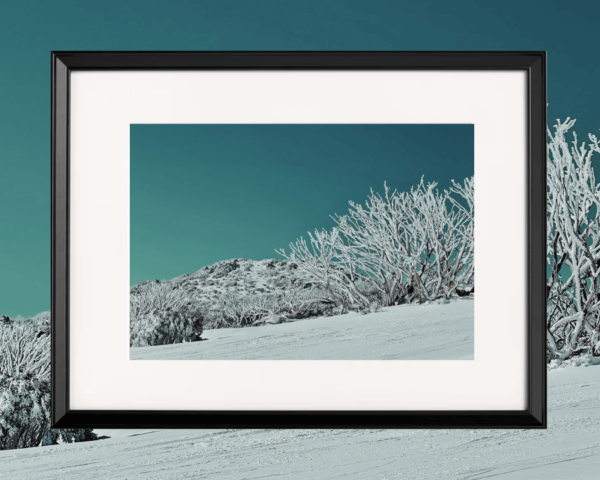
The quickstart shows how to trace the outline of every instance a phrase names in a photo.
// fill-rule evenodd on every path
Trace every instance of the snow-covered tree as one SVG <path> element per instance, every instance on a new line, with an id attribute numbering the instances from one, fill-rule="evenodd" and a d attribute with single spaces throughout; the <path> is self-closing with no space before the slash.
<path id="1" fill-rule="evenodd" d="M 592 162 L 594 155 L 600 153 L 598 138 L 592 134 L 588 135 L 589 142 L 579 142 L 577 134 L 573 131 L 571 143 L 567 142 L 566 136 L 576 122 L 568 118 L 564 123 L 558 119 L 553 131 L 548 128 L 547 161 L 547 257 L 548 264 L 547 297 L 548 308 L 547 323 L 547 342 L 549 357 L 561 361 L 571 356 L 584 353 L 600 355 L 600 289 L 598 277 L 600 273 L 600 185 L 596 183 Z"/>
<path id="2" fill-rule="evenodd" d="M 415 258 L 416 267 L 411 272 L 412 285 L 423 299 L 432 300 L 442 297 L 448 299 L 453 296 L 458 287 L 473 287 L 474 273 L 474 191 L 473 178 L 467 178 L 462 186 L 453 181 L 450 190 L 439 193 L 434 190 L 437 184 L 424 185 L 422 181 L 417 188 L 412 190 L 413 200 L 416 207 L 413 214 L 417 220 L 410 223 L 421 243 L 425 245 L 424 253 Z M 457 201 L 457 196 L 463 201 Z"/>
<path id="3" fill-rule="evenodd" d="M 309 232 L 309 243 L 302 237 L 290 245 L 291 252 L 288 256 L 283 248 L 276 251 L 290 261 L 298 265 L 300 269 L 308 274 L 320 288 L 326 291 L 329 296 L 343 304 L 347 303 L 346 298 L 352 299 L 362 296 L 354 284 L 358 278 L 357 270 L 351 262 L 342 266 L 341 259 L 339 253 L 341 242 L 338 230 L 334 228 L 331 233 L 324 230 L 317 230 L 313 233 Z"/>
<path id="4" fill-rule="evenodd" d="M 50 430 L 50 343 L 49 336 L 39 331 L 36 321 L 29 325 L 19 319 L 16 325 L 0 326 L 0 450 L 55 444 L 60 440 L 66 443 L 95 439 L 96 435 L 90 429 Z"/>
<path id="5" fill-rule="evenodd" d="M 450 190 L 438 192 L 436 183 L 424 184 L 423 180 L 409 192 L 392 191 L 385 183 L 383 196 L 372 191 L 364 206 L 350 201 L 349 214 L 333 216 L 337 226 L 330 232 L 323 230 L 309 233 L 308 242 L 302 237 L 290 245 L 289 255 L 282 249 L 277 252 L 296 264 L 346 309 L 356 306 L 367 308 L 373 303 L 373 290 L 381 304 L 385 306 L 417 301 L 431 301 L 455 295 L 457 288 L 472 287 L 474 276 L 473 264 L 474 246 L 474 178 L 467 178 L 462 185 L 454 182 Z"/>

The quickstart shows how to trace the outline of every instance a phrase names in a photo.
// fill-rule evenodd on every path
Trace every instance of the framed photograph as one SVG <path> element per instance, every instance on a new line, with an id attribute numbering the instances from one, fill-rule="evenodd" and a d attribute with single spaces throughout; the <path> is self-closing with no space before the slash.
<path id="1" fill-rule="evenodd" d="M 53 52 L 52 57 L 52 421 L 55 428 L 546 428 L 545 252 L 546 206 L 546 52 Z"/>

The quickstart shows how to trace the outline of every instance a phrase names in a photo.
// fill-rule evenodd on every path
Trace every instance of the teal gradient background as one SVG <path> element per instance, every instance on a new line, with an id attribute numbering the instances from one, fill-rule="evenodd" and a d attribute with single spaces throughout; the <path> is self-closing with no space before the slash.
<path id="1" fill-rule="evenodd" d="M 298 2 L 283 0 L 182 0 L 160 1 L 147 0 L 62 1 L 3 2 L 0 6 L 0 231 L 0 314 L 31 315 L 50 308 L 50 50 L 548 50 L 548 84 L 549 118 L 572 116 L 580 119 L 576 129 L 582 135 L 600 129 L 600 63 L 597 59 L 600 2 L 587 1 L 567 3 L 555 0 L 486 2 L 468 1 L 328 0 L 305 0 Z"/>
<path id="2" fill-rule="evenodd" d="M 426 183 L 436 180 L 439 189 L 449 188 L 452 178 L 460 182 L 474 174 L 474 125 L 275 125 L 131 125 L 130 130 L 131 173 L 130 208 L 131 285 L 154 278 L 168 279 L 229 258 L 282 258 L 273 250 L 283 247 L 287 248 L 290 242 L 316 228 L 330 228 L 335 224 L 329 215 L 348 213 L 348 200 L 364 204 L 371 188 L 383 194 L 384 182 L 393 190 L 407 191 L 423 177 Z"/>

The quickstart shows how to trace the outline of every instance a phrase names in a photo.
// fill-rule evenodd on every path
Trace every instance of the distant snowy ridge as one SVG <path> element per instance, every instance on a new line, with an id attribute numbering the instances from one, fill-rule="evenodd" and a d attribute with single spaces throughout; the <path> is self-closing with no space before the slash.
<path id="1" fill-rule="evenodd" d="M 181 289 L 193 296 L 196 301 L 203 302 L 213 301 L 222 295 L 243 296 L 248 296 L 256 294 L 265 294 L 280 293 L 295 288 L 310 288 L 312 285 L 309 277 L 299 269 L 297 265 L 286 260 L 268 259 L 259 261 L 241 258 L 220 261 L 212 265 L 206 266 L 192 274 L 184 274 L 169 281 L 173 288 Z M 141 287 L 149 282 L 144 282 L 131 287 L 131 294 L 137 293 Z M 159 282 L 159 280 L 152 280 L 151 282 Z"/>

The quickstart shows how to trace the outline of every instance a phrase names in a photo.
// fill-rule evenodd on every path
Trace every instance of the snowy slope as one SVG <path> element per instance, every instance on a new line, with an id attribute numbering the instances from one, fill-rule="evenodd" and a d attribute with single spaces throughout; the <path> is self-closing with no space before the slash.
<path id="1" fill-rule="evenodd" d="M 560 479 L 590 480 L 599 478 L 600 466 L 600 366 L 559 369 L 549 373 L 549 430 L 299 430 L 259 430 L 105 431 L 97 432 L 116 436 L 102 441 L 0 452 L 0 479 L 138 479 L 159 480 L 192 478 L 231 479 L 262 479 L 285 478 L 316 480 L 322 479 L 379 480 L 405 479 L 416 480 L 436 479 L 473 480 L 494 478 L 499 480 Z"/>
<path id="2" fill-rule="evenodd" d="M 474 297 L 465 297 L 440 305 L 409 305 L 386 307 L 380 312 L 363 315 L 355 313 L 330 317 L 322 317 L 260 327 L 205 330 L 201 337 L 207 341 L 170 345 L 130 348 L 130 358 L 134 360 L 160 359 L 195 360 L 201 359 L 248 360 L 258 359 L 319 360 L 329 359 L 342 360 L 394 359 L 463 360 L 474 359 Z"/>

